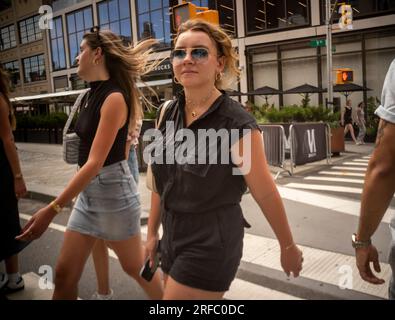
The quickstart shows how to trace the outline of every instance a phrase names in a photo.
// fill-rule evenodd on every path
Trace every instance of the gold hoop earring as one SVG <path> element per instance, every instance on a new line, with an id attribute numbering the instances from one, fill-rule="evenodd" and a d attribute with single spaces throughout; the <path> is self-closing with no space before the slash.
<path id="1" fill-rule="evenodd" d="M 173 78 L 174 82 L 174 83 L 179 84 L 181 84 L 177 79 L 176 77 Z"/>

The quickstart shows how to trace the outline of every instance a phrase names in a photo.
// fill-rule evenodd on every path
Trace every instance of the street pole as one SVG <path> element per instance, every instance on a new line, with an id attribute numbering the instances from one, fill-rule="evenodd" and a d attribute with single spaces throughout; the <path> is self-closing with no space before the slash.
<path id="1" fill-rule="evenodd" d="M 327 80 L 328 96 L 327 107 L 331 109 L 333 113 L 333 85 L 332 62 L 332 17 L 331 0 L 326 0 L 326 38 L 327 60 Z"/>

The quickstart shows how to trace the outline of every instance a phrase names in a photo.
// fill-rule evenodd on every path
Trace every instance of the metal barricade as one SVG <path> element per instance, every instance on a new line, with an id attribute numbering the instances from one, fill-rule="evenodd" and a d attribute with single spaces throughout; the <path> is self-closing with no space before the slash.
<path id="1" fill-rule="evenodd" d="M 279 167 L 284 170 L 278 172 L 275 177 L 276 180 L 280 174 L 285 171 L 291 175 L 291 172 L 285 168 L 285 146 L 286 138 L 284 128 L 280 125 L 260 125 L 262 132 L 264 144 L 265 154 L 269 165 Z"/>
<path id="2" fill-rule="evenodd" d="M 296 165 L 317 161 L 326 158 L 328 164 L 330 164 L 331 156 L 331 149 L 330 128 L 328 124 L 320 122 L 322 123 L 295 123 L 290 126 L 289 144 L 290 146 L 290 171 L 293 176 L 293 170 Z M 323 150 L 318 150 L 313 129 L 324 129 L 324 139 L 317 142 L 319 143 L 323 142 L 325 144 Z M 317 145 L 322 149 L 322 144 Z M 307 145 L 306 142 L 306 137 L 307 139 Z M 321 133 L 320 137 L 322 137 Z"/>

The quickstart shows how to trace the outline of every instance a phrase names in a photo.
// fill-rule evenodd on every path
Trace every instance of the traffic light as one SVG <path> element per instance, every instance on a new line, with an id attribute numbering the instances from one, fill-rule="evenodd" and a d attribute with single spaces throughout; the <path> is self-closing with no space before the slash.
<path id="1" fill-rule="evenodd" d="M 352 6 L 344 3 L 341 3 L 339 9 L 339 13 L 341 16 L 338 24 L 340 29 L 346 29 L 350 30 L 353 29 L 353 11 Z"/>
<path id="2" fill-rule="evenodd" d="M 180 24 L 188 20 L 193 19 L 201 19 L 214 24 L 219 25 L 219 16 L 217 10 L 210 10 L 206 7 L 199 7 L 189 2 L 184 2 L 183 4 L 177 5 L 173 7 L 174 25 L 177 30 Z"/>
<path id="3" fill-rule="evenodd" d="M 337 72 L 336 84 L 343 84 L 353 82 L 353 70 L 349 69 L 339 69 L 335 72 Z"/>

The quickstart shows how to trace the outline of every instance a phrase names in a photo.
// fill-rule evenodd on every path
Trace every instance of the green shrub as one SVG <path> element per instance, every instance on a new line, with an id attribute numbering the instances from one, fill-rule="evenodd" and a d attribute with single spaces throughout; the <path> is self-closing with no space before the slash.
<path id="1" fill-rule="evenodd" d="M 65 113 L 59 112 L 54 112 L 56 113 L 51 113 L 47 115 L 39 115 L 31 116 L 24 114 L 16 114 L 17 128 L 25 128 L 29 129 L 38 128 L 63 128 L 69 116 Z"/>

